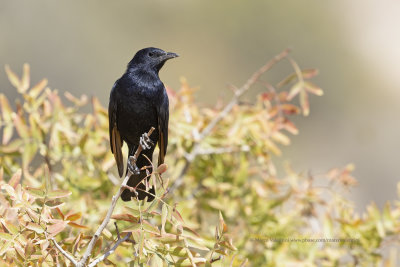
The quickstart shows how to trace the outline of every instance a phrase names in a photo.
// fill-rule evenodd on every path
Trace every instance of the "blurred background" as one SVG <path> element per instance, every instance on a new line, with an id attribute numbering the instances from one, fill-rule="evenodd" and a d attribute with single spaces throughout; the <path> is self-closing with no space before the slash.
<path id="1" fill-rule="evenodd" d="M 354 174 L 360 184 L 350 192 L 362 212 L 365 204 L 375 201 L 381 208 L 385 201 L 396 199 L 396 184 L 399 180 L 400 110 L 400 2 L 395 0 L 320 1 L 316 0 L 290 1 L 179 1 L 154 0 L 137 2 L 125 0 L 116 2 L 101 0 L 55 2 L 48 0 L 31 1 L 27 0 L 10 1 L 2 0 L 0 4 L 0 65 L 8 64 L 20 74 L 24 62 L 30 63 L 33 85 L 44 77 L 48 78 L 50 87 L 79 94 L 97 95 L 104 105 L 108 105 L 108 97 L 113 82 L 123 74 L 126 65 L 137 50 L 150 45 L 178 53 L 181 57 L 167 63 L 160 75 L 165 84 L 175 89 L 180 88 L 180 77 L 186 77 L 190 85 L 198 88 L 197 98 L 206 105 L 213 105 L 220 98 L 228 99 L 231 94 L 227 84 L 241 86 L 250 75 L 273 56 L 288 47 L 293 49 L 292 55 L 302 68 L 317 67 L 321 74 L 313 81 L 324 89 L 324 97 L 311 97 L 311 114 L 308 118 L 300 117 L 295 120 L 301 134 L 292 138 L 292 145 L 284 149 L 283 157 L 289 160 L 295 170 L 319 174 L 333 167 L 353 163 L 357 166 Z M 263 78 L 275 83 L 292 71 L 289 63 L 283 62 Z M 12 99 L 16 95 L 3 70 L 0 73 L 0 90 Z"/>

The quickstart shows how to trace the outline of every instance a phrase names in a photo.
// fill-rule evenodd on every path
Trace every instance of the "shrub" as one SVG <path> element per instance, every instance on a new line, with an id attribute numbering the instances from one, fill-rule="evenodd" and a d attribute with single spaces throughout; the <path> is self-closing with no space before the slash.
<path id="1" fill-rule="evenodd" d="M 67 92 L 63 96 L 48 87 L 45 79 L 30 88 L 29 66 L 25 64 L 21 79 L 6 66 L 8 78 L 19 94 L 14 109 L 4 94 L 0 94 L 1 118 L 0 175 L 0 263 L 21 266 L 70 266 L 71 262 L 77 264 L 87 255 L 87 264 L 123 266 L 130 264 L 157 266 L 166 265 L 188 266 L 217 264 L 237 266 L 249 264 L 255 266 L 348 266 L 385 263 L 389 266 L 395 266 L 397 249 L 392 249 L 389 257 L 382 257 L 385 247 L 398 243 L 400 228 L 400 210 L 398 202 L 393 205 L 388 203 L 381 211 L 372 203 L 361 217 L 354 211 L 352 202 L 340 195 L 341 190 L 350 190 L 357 182 L 350 174 L 354 167 L 350 164 L 342 168 L 334 168 L 323 175 L 307 175 L 293 171 L 288 164 L 284 173 L 278 173 L 272 155 L 281 155 L 280 145 L 290 145 L 289 134 L 297 134 L 298 130 L 291 120 L 292 116 L 309 114 L 309 94 L 322 95 L 322 90 L 310 81 L 318 72 L 314 69 L 301 70 L 286 50 L 260 68 L 242 87 L 231 86 L 234 97 L 227 103 L 218 102 L 215 107 L 203 107 L 195 102 L 193 90 L 183 78 L 179 91 L 167 88 L 170 99 L 170 139 L 166 161 L 170 166 L 162 165 L 152 175 L 151 182 L 157 185 L 156 200 L 150 203 L 139 201 L 117 204 L 114 210 L 120 184 L 109 147 L 107 111 L 95 97 L 76 97 Z M 275 85 L 266 81 L 265 73 L 277 63 L 282 64 L 286 59 L 295 71 Z M 243 101 L 243 95 L 256 86 L 264 88 L 252 103 Z M 108 225 L 107 211 L 116 225 Z M 105 229 L 98 228 L 102 221 Z"/>

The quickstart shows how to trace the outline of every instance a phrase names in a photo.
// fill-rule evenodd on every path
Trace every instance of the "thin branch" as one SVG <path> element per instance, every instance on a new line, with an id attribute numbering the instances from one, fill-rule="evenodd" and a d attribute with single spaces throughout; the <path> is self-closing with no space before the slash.
<path id="1" fill-rule="evenodd" d="M 105 253 L 101 256 L 99 257 L 88 265 L 88 267 L 92 267 L 95 266 L 102 261 L 103 261 L 110 255 L 115 252 L 116 248 L 123 242 L 129 239 L 131 235 L 131 232 L 129 232 L 124 238 L 120 239 L 117 240 L 117 241 L 112 248 Z"/>
<path id="2" fill-rule="evenodd" d="M 66 251 L 58 244 L 56 240 L 52 237 L 53 238 L 49 238 L 54 244 L 55 246 L 60 252 L 62 254 L 76 266 L 78 263 L 73 256 Z M 46 235 L 47 237 L 47 234 Z"/>
<path id="3" fill-rule="evenodd" d="M 131 174 L 128 167 L 128 172 L 121 185 L 119 188 L 118 192 L 112 197 L 112 201 L 109 209 L 106 216 L 103 221 L 99 227 L 96 231 L 89 243 L 89 244 L 82 258 L 75 266 L 80 267 L 81 267 L 85 266 L 87 261 L 90 256 L 95 245 L 102 232 L 105 228 L 110 220 L 114 209 L 118 200 L 124 189 L 131 175 Z M 131 163 L 135 164 L 137 159 L 142 151 L 142 147 L 138 145 L 138 148 L 135 153 L 134 156 L 127 160 L 131 160 Z M 147 134 L 148 134 L 149 137 L 155 129 L 156 128 L 152 127 Z"/>
<path id="4" fill-rule="evenodd" d="M 185 164 L 182 169 L 180 174 L 174 183 L 171 187 L 170 191 L 171 193 L 183 183 L 183 177 L 187 172 L 191 164 L 196 157 L 199 154 L 201 142 L 208 136 L 219 122 L 230 113 L 234 106 L 239 102 L 239 98 L 245 93 L 256 83 L 260 76 L 266 72 L 277 63 L 288 56 L 290 49 L 286 49 L 265 64 L 250 77 L 243 86 L 237 89 L 233 85 L 234 90 L 234 94 L 231 100 L 224 108 L 214 119 L 210 121 L 208 125 L 200 132 L 198 137 L 192 148 L 191 152 L 187 154 L 185 158 L 186 160 Z"/>

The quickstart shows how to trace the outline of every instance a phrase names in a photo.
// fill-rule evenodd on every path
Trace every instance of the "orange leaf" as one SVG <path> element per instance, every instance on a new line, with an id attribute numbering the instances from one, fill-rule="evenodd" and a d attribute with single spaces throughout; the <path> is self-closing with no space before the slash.
<path id="1" fill-rule="evenodd" d="M 281 106 L 280 104 L 280 109 L 281 109 L 283 113 L 290 115 L 294 114 L 298 114 L 299 112 L 299 108 L 296 106 L 292 104 L 282 104 Z"/>
<path id="2" fill-rule="evenodd" d="M 82 213 L 81 212 L 77 212 L 79 213 L 75 213 L 70 215 L 67 214 L 66 216 L 66 220 L 73 221 L 75 221 L 81 218 L 82 217 Z"/>
<path id="3" fill-rule="evenodd" d="M 137 223 L 138 222 L 138 218 L 130 214 L 114 214 L 116 215 L 112 215 L 111 218 L 117 220 L 121 220 L 131 222 Z"/>
<path id="4" fill-rule="evenodd" d="M 68 222 L 68 226 L 69 225 L 75 228 L 86 229 L 88 229 L 88 227 L 80 224 L 78 224 L 74 222 Z"/>
<path id="5" fill-rule="evenodd" d="M 56 210 L 57 212 L 64 221 L 64 219 L 65 217 L 61 210 L 57 207 Z"/>
<path id="6" fill-rule="evenodd" d="M 162 164 L 159 166 L 158 165 L 157 172 L 157 173 L 161 174 L 165 172 L 168 168 L 168 165 L 164 163 Z"/>

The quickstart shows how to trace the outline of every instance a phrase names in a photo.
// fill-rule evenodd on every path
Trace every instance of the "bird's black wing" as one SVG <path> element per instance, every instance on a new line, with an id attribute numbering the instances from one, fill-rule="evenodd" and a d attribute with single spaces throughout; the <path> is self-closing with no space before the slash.
<path id="1" fill-rule="evenodd" d="M 118 102 L 116 88 L 118 86 L 116 81 L 113 87 L 110 94 L 109 105 L 108 109 L 109 121 L 109 130 L 110 142 L 111 150 L 114 156 L 118 169 L 119 176 L 122 177 L 124 168 L 123 164 L 123 160 L 122 149 L 123 141 L 120 135 L 119 131 L 117 127 L 117 114 Z"/>
<path id="2" fill-rule="evenodd" d="M 169 102 L 167 94 L 164 89 L 164 91 L 163 98 L 161 103 L 162 104 L 157 107 L 158 123 L 158 127 L 159 135 L 158 142 L 159 150 L 158 165 L 160 165 L 164 162 L 164 158 L 167 150 L 168 140 L 168 132 L 169 110 Z"/>

